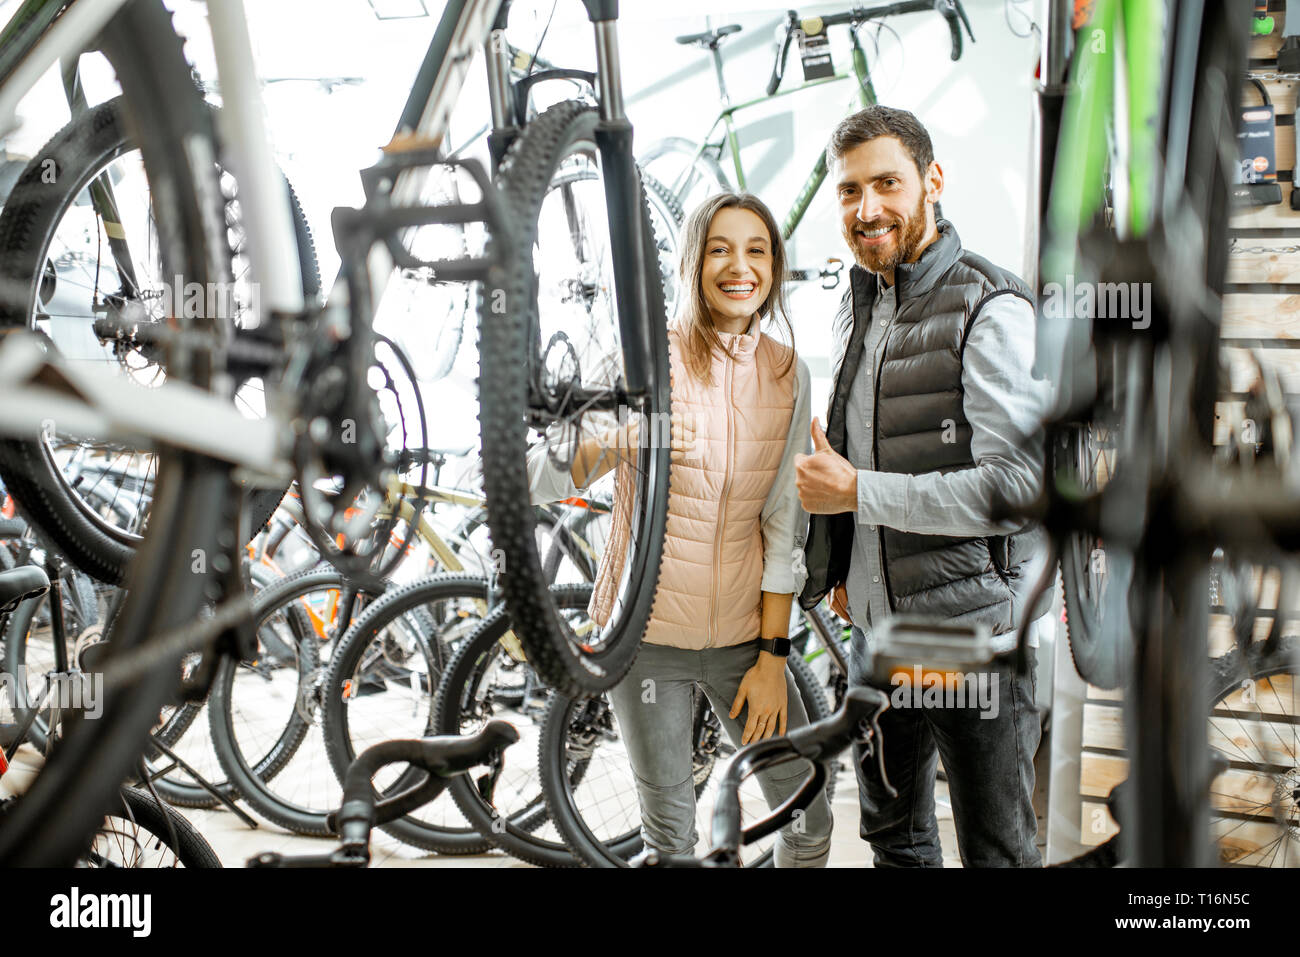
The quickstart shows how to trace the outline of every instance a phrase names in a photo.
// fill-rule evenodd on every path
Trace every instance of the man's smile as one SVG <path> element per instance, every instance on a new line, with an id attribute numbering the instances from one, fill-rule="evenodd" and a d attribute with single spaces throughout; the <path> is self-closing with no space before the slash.
<path id="1" fill-rule="evenodd" d="M 863 245 L 872 246 L 880 245 L 887 241 L 897 229 L 897 224 L 868 228 L 860 226 L 853 231 Z"/>

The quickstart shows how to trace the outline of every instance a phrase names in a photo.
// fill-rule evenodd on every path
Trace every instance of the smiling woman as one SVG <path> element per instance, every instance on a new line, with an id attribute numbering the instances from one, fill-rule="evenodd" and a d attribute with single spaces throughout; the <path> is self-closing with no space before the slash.
<path id="1" fill-rule="evenodd" d="M 669 327 L 673 419 L 672 482 L 660 575 L 641 649 L 628 675 L 608 693 L 638 790 L 643 844 L 667 855 L 693 853 L 697 837 L 691 742 L 697 687 L 737 748 L 806 725 L 818 703 L 803 699 L 786 664 L 793 593 L 801 586 L 793 561 L 804 527 L 794 482 L 794 458 L 808 444 L 809 374 L 793 349 L 761 331 L 765 319 L 793 343 L 783 290 L 787 262 L 779 228 L 766 205 L 750 194 L 721 193 L 692 212 L 683 233 L 681 312 Z M 623 575 L 620 541 L 628 535 L 632 470 L 627 429 L 610 429 L 582 441 L 572 471 L 545 446 L 530 458 L 534 503 L 578 494 L 576 486 L 617 467 L 611 532 L 589 605 L 590 618 L 600 626 L 615 607 L 614 588 Z M 774 856 L 778 866 L 824 867 L 829 850 L 830 808 L 823 793 L 797 824 L 784 830 Z M 758 777 L 769 807 L 782 805 L 808 776 L 808 764 L 798 762 Z"/>

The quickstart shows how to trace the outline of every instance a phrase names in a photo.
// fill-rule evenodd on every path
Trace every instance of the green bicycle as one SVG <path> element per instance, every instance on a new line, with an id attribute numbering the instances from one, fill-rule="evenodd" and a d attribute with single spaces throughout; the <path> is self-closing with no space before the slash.
<path id="1" fill-rule="evenodd" d="M 640 166 L 666 187 L 680 208 L 688 211 L 715 192 L 749 188 L 735 123 L 735 114 L 775 99 L 825 87 L 852 79 L 854 88 L 848 109 L 864 108 L 877 102 L 869 64 L 858 32 L 865 24 L 892 16 L 927 11 L 939 12 L 948 22 L 952 44 L 951 60 L 959 60 L 963 49 L 962 26 L 973 42 L 974 36 L 960 0 L 908 0 L 875 7 L 856 7 L 840 13 L 801 19 L 795 11 L 789 10 L 782 40 L 764 96 L 732 105 L 724 79 L 721 43 L 742 29 L 738 23 L 675 38 L 679 44 L 697 46 L 710 52 L 715 69 L 722 107 L 702 139 L 696 142 L 683 137 L 671 137 L 654 142 L 639 158 Z M 804 217 L 827 175 L 826 156 L 820 148 L 810 171 L 781 224 L 782 237 L 788 239 Z M 827 30 L 836 25 L 848 25 L 851 44 L 851 68 L 836 72 L 830 62 Z M 823 268 L 791 270 L 789 279 L 797 281 L 821 280 L 826 289 L 838 285 L 842 262 L 832 259 Z M 780 91 L 791 43 L 797 39 L 804 62 L 805 81 L 800 85 Z M 734 187 L 720 160 L 729 153 L 734 171 Z"/>

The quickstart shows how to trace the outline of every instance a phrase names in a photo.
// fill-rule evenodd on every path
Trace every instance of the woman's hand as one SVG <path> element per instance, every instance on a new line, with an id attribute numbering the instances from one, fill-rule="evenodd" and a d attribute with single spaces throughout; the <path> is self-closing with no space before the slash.
<path id="1" fill-rule="evenodd" d="M 576 487 L 585 488 L 611 470 L 622 460 L 635 466 L 640 445 L 642 416 L 632 416 L 625 425 L 605 431 L 580 442 L 571 467 L 571 476 Z M 677 412 L 670 415 L 670 433 L 668 437 L 671 462 L 681 462 L 694 451 L 696 432 L 693 414 Z"/>
<path id="2" fill-rule="evenodd" d="M 784 658 L 760 651 L 758 662 L 744 674 L 729 715 L 734 720 L 748 704 L 747 719 L 741 742 L 742 746 L 768 737 L 786 734 L 788 708 Z"/>

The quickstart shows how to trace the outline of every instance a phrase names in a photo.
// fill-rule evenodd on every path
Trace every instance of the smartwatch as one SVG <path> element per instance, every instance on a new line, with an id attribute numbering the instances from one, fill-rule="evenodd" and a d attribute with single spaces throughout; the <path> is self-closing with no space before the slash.
<path id="1" fill-rule="evenodd" d="M 759 644 L 760 651 L 765 651 L 773 655 L 784 658 L 789 656 L 791 649 L 791 640 L 787 637 L 780 637 L 778 638 L 760 639 Z"/>

